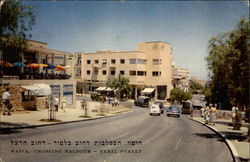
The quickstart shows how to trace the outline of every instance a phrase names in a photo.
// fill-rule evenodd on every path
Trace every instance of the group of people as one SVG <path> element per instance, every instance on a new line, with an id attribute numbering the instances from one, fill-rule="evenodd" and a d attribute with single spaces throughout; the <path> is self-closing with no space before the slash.
<path id="1" fill-rule="evenodd" d="M 59 111 L 58 110 L 60 106 L 62 111 L 63 110 L 65 112 L 66 112 L 65 107 L 66 109 L 66 103 L 67 105 L 65 97 L 62 98 L 61 103 L 59 99 L 60 98 L 54 97 L 52 100 L 52 106 L 54 107 L 55 111 Z M 49 99 L 46 99 L 46 106 L 48 110 L 50 106 L 49 105 Z"/>
<path id="2" fill-rule="evenodd" d="M 208 104 L 210 105 L 206 105 L 206 107 L 201 109 L 201 113 L 205 120 L 205 124 L 208 124 L 215 125 L 216 117 L 217 105 L 215 104 Z"/>

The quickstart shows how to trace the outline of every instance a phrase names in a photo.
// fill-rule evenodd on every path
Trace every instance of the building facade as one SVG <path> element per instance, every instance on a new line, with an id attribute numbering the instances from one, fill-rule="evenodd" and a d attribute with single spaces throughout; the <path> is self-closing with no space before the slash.
<path id="1" fill-rule="evenodd" d="M 188 69 L 173 68 L 173 87 L 175 88 L 179 88 L 184 91 L 187 92 L 189 89 L 190 85 L 189 85 L 191 77 L 190 78 L 190 73 Z"/>
<path id="2" fill-rule="evenodd" d="M 105 86 L 108 79 L 117 78 L 120 76 L 128 78 L 133 88 L 132 97 L 136 98 L 138 96 L 142 93 L 145 88 L 151 88 L 153 94 L 154 91 L 154 97 L 157 99 L 165 99 L 169 97 L 172 86 L 172 48 L 169 43 L 157 41 L 158 42 L 151 42 L 139 43 L 137 46 L 137 51 L 114 51 L 108 50 L 98 51 L 95 53 L 85 53 L 77 52 L 76 55 L 77 57 L 81 56 L 81 60 L 77 62 L 81 64 L 81 70 L 78 65 L 77 76 L 81 75 L 81 77 L 78 81 L 82 82 L 84 86 L 83 93 L 87 93 L 101 86 Z"/>
<path id="3" fill-rule="evenodd" d="M 57 97 L 61 100 L 64 96 L 66 100 L 69 107 L 75 107 L 76 97 L 76 82 L 74 78 L 75 72 L 74 73 L 75 63 L 75 56 L 71 53 L 49 49 L 47 43 L 40 42 L 31 40 L 28 40 L 28 44 L 27 51 L 21 55 L 21 62 L 27 65 L 30 64 L 45 64 L 53 66 L 61 65 L 59 66 L 68 67 L 64 69 L 66 70 L 61 70 L 56 68 L 34 67 L 25 66 L 15 67 L 4 67 L 3 72 L 3 77 L 1 81 L 1 85 L 8 86 L 19 86 L 35 84 L 45 84 L 50 85 L 52 92 L 52 97 Z"/>

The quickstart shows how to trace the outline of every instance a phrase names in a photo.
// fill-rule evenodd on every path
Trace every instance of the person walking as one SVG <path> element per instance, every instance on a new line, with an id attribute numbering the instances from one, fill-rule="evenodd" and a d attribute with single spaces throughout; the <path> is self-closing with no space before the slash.
<path id="1" fill-rule="evenodd" d="M 215 106 L 216 105 L 213 105 L 210 110 L 210 119 L 211 125 L 215 125 L 216 116 L 216 112 L 217 110 Z"/>
<path id="2" fill-rule="evenodd" d="M 65 97 L 62 97 L 61 105 L 61 109 L 65 112 L 66 112 L 65 108 L 66 110 L 66 103 L 67 105 Z"/>
<path id="3" fill-rule="evenodd" d="M 205 124 L 209 124 L 209 105 L 206 105 L 206 106 L 204 110 L 204 114 Z"/>
<path id="4" fill-rule="evenodd" d="M 8 111 L 8 115 L 12 115 L 10 113 L 10 108 L 11 110 L 10 105 L 10 98 L 9 100 L 10 97 L 9 88 L 6 88 L 4 93 L 2 94 L 3 108 L 3 115 L 5 115 L 5 111 Z"/>
<path id="5" fill-rule="evenodd" d="M 59 98 L 55 97 L 54 99 L 54 103 L 55 111 L 58 111 L 59 103 Z"/>
<path id="6" fill-rule="evenodd" d="M 235 106 L 233 106 L 232 109 L 232 123 L 236 122 L 235 121 L 236 113 L 237 110 L 238 112 L 238 108 Z"/>

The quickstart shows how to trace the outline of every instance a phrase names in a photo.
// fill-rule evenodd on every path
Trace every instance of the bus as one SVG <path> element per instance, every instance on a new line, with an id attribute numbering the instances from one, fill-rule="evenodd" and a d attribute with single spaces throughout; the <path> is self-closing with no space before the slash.
<path id="1" fill-rule="evenodd" d="M 190 114 L 191 110 L 192 108 L 193 110 L 193 105 L 191 101 L 183 101 L 182 104 L 182 113 L 185 114 Z"/>

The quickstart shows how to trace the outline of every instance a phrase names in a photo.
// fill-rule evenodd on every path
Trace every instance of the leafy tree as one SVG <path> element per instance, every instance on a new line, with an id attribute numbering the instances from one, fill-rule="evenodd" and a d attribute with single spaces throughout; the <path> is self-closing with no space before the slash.
<path id="1" fill-rule="evenodd" d="M 204 88 L 200 83 L 190 80 L 190 92 L 193 94 L 197 94 L 201 92 L 202 92 L 203 88 Z"/>
<path id="2" fill-rule="evenodd" d="M 209 54 L 206 58 L 208 69 L 210 72 L 210 88 L 212 96 L 211 95 L 212 102 L 218 102 L 222 103 L 222 107 L 230 109 L 232 105 L 237 105 L 241 108 L 246 108 L 249 104 L 249 65 L 250 43 L 250 36 L 249 21 L 247 21 L 242 17 L 236 27 L 231 31 L 221 34 L 217 36 L 213 36 L 209 41 Z"/>
<path id="3" fill-rule="evenodd" d="M 21 60 L 21 58 L 20 54 L 24 52 L 27 48 L 27 44 L 26 39 L 32 37 L 30 36 L 32 35 L 27 32 L 32 29 L 32 25 L 36 24 L 35 23 L 35 14 L 32 6 L 30 5 L 24 5 L 17 1 L 5 1 L 2 5 L 0 11 L 0 50 L 2 54 L 2 60 L 7 61 L 12 63 Z"/>
<path id="4" fill-rule="evenodd" d="M 127 97 L 130 91 L 131 93 L 132 89 L 132 88 L 130 84 L 129 83 L 129 79 L 124 77 L 120 77 L 119 79 L 113 78 L 115 79 L 111 79 L 107 81 L 106 86 L 114 89 L 119 89 L 120 93 L 120 95 L 123 99 L 124 93 Z"/>
<path id="5" fill-rule="evenodd" d="M 187 92 L 185 92 L 182 90 L 178 88 L 175 88 L 171 90 L 170 93 L 171 102 L 178 101 L 180 104 L 183 100 L 184 101 L 188 100 L 192 98 L 191 93 Z"/>

